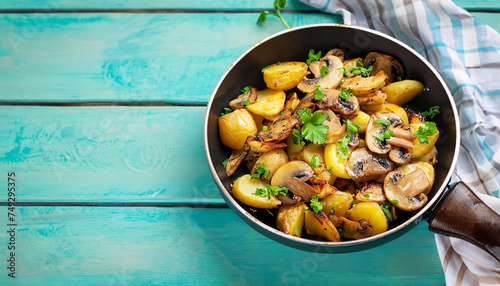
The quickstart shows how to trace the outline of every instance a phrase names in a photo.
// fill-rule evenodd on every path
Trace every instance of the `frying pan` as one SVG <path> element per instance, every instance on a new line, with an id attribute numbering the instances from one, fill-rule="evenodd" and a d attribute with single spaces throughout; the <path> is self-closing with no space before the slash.
<path id="1" fill-rule="evenodd" d="M 500 261 L 500 217 L 488 207 L 463 183 L 448 185 L 456 163 L 460 144 L 460 131 L 458 115 L 452 96 L 444 81 L 431 64 L 415 51 L 403 43 L 382 33 L 369 29 L 355 26 L 332 24 L 318 24 L 294 28 L 273 35 L 257 43 L 248 50 L 230 66 L 217 85 L 208 104 L 205 120 L 204 135 L 206 154 L 213 178 L 227 204 L 249 225 L 269 238 L 286 245 L 303 250 L 320 252 L 339 253 L 363 250 L 388 242 L 409 230 L 416 224 L 425 219 L 429 222 L 429 230 L 465 239 L 483 248 Z M 246 172 L 242 167 L 231 177 L 227 177 L 222 162 L 230 156 L 231 150 L 221 143 L 218 130 L 218 117 L 231 100 L 237 97 L 244 86 L 251 86 L 261 90 L 266 87 L 263 81 L 261 70 L 265 66 L 278 62 L 306 60 L 309 49 L 325 52 L 334 48 L 344 49 L 346 59 L 364 56 L 370 52 L 374 51 L 390 55 L 399 60 L 403 66 L 406 78 L 421 81 L 426 87 L 423 92 L 413 100 L 407 104 L 410 109 L 423 111 L 439 104 L 441 112 L 432 119 L 436 124 L 440 132 L 440 137 L 436 145 L 438 151 L 437 162 L 435 166 L 435 181 L 432 189 L 428 196 L 428 203 L 421 209 L 411 212 L 398 212 L 398 220 L 389 223 L 389 231 L 363 239 L 335 242 L 319 240 L 308 237 L 300 238 L 285 234 L 276 228 L 275 211 L 252 208 L 237 201 L 231 194 L 231 182 Z"/>

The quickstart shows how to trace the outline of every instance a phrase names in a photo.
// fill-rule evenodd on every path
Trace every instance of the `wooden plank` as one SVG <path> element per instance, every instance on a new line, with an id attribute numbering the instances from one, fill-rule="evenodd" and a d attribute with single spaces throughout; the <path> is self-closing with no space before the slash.
<path id="1" fill-rule="evenodd" d="M 145 1 L 129 0 L 98 1 L 96 0 L 81 1 L 71 0 L 19 0 L 17 1 L 4 1 L 0 2 L 0 9 L 50 9 L 54 10 L 63 9 L 150 9 L 197 9 L 238 10 L 273 9 L 273 1 L 269 0 L 239 1 L 231 1 L 221 0 L 217 1 L 207 0 L 185 1 L 167 0 L 149 0 Z M 500 10 L 500 3 L 496 0 L 454 0 L 455 3 L 465 9 Z M 296 0 L 289 0 L 284 10 L 307 11 L 313 10 L 312 8 Z"/>
<path id="2" fill-rule="evenodd" d="M 92 101 L 96 100 L 131 101 L 141 101 L 206 102 L 223 73 L 251 45 L 276 32 L 282 31 L 284 27 L 278 19 L 269 18 L 264 26 L 256 25 L 258 13 L 227 13 L 189 14 L 178 13 L 162 14 L 88 14 L 0 14 L 0 76 L 0 101 L 12 100 L 19 101 Z M 292 26 L 319 23 L 337 23 L 340 17 L 326 14 L 294 14 L 285 15 Z"/>
<path id="3" fill-rule="evenodd" d="M 18 182 L 18 200 L 25 202 L 179 202 L 201 198 L 216 198 L 216 203 L 223 202 L 210 174 L 204 150 L 203 127 L 205 107 L 70 107 L 2 106 L 0 110 L 0 176 L 6 177 L 7 173 L 15 171 Z M 7 198 L 0 198 L 1 202 Z"/>
<path id="4" fill-rule="evenodd" d="M 145 284 L 164 285 L 178 284 L 267 285 L 271 281 L 275 284 L 324 284 L 327 280 L 329 285 L 444 285 L 444 278 L 433 236 L 427 229 L 427 223 L 421 223 L 404 235 L 384 245 L 364 251 L 344 254 L 322 254 L 306 252 L 290 248 L 277 243 L 254 231 L 229 209 L 150 208 L 34 207 L 17 207 L 16 212 L 15 248 L 16 268 L 16 280 L 7 276 L 8 272 L 6 260 L 10 259 L 7 247 L 10 237 L 6 225 L 7 207 L 0 207 L 1 226 L 0 239 L 3 248 L 0 284 L 5 285 L 15 283 L 26 285 L 124 285 L 141 285 Z"/>

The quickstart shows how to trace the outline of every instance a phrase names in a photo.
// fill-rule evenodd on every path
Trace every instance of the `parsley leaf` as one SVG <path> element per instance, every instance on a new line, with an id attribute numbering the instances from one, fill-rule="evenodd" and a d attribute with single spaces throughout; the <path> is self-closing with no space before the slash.
<path id="1" fill-rule="evenodd" d="M 371 195 L 368 194 L 364 194 L 363 196 L 367 198 Z"/>
<path id="2" fill-rule="evenodd" d="M 391 202 L 395 204 L 398 204 L 399 202 L 397 199 L 393 199 Z"/>
<path id="3" fill-rule="evenodd" d="M 362 67 L 364 66 L 364 62 L 360 57 L 357 61 L 357 65 L 360 65 L 358 66 Z"/>
<path id="4" fill-rule="evenodd" d="M 324 76 L 330 72 L 328 68 L 326 66 L 322 66 L 322 68 L 320 70 L 320 75 L 323 76 Z"/>
<path id="5" fill-rule="evenodd" d="M 370 74 L 373 68 L 373 66 L 367 67 L 369 68 L 359 67 L 356 66 L 352 68 L 350 72 L 353 75 L 360 75 L 363 77 L 368 77 Z"/>
<path id="6" fill-rule="evenodd" d="M 268 130 L 268 126 L 263 125 L 265 126 L 262 127 L 262 131 L 267 131 Z"/>
<path id="7" fill-rule="evenodd" d="M 323 93 L 318 89 L 320 88 L 316 88 L 315 93 L 315 100 L 320 100 L 324 98 L 325 97 Z"/>
<path id="8" fill-rule="evenodd" d="M 267 66 L 261 69 L 261 72 L 264 73 L 264 72 L 270 65 Z"/>
<path id="9" fill-rule="evenodd" d="M 346 71 L 345 67 L 342 67 L 338 68 L 338 70 L 342 70 L 344 78 L 345 77 L 349 76 L 349 74 L 347 70 Z"/>
<path id="10" fill-rule="evenodd" d="M 281 15 L 280 8 L 285 8 L 286 4 L 286 0 L 275 0 L 273 4 L 276 13 L 274 13 L 267 11 L 262 11 L 258 18 L 257 23 L 257 24 L 266 22 L 266 16 L 268 15 L 272 15 L 278 17 L 285 26 L 285 27 L 289 29 L 291 28 Z"/>
<path id="11" fill-rule="evenodd" d="M 304 137 L 301 132 L 297 129 L 294 128 L 292 131 L 292 136 L 293 142 L 297 145 L 305 145 L 305 142 L 301 141 L 305 138 Z"/>
<path id="12" fill-rule="evenodd" d="M 351 133 L 347 133 L 345 137 L 339 141 L 338 140 L 339 147 L 338 145 L 336 149 L 337 151 L 337 156 L 343 159 L 347 159 L 349 150 L 348 144 L 351 140 Z"/>
<path id="13" fill-rule="evenodd" d="M 256 190 L 257 191 L 251 194 L 258 196 L 263 197 L 265 198 L 266 196 L 268 200 L 272 197 L 270 197 L 270 193 L 266 186 L 266 189 L 261 188 L 257 188 Z"/>
<path id="14" fill-rule="evenodd" d="M 383 210 L 384 214 L 388 217 L 389 221 L 393 221 L 393 217 L 390 208 L 391 210 L 392 206 L 389 201 L 385 201 L 384 203 L 380 205 L 382 210 Z"/>
<path id="15" fill-rule="evenodd" d="M 267 185 L 265 189 L 261 188 L 257 188 L 256 191 L 257 192 L 251 193 L 254 195 L 266 198 L 267 197 L 268 201 L 271 197 L 271 193 L 272 194 L 275 196 L 280 195 L 278 194 L 286 195 L 288 191 L 289 190 L 285 187 L 273 186 Z"/>
<path id="16" fill-rule="evenodd" d="M 378 133 L 372 134 L 372 136 L 380 140 L 381 141 L 385 141 L 383 140 L 387 139 L 391 138 L 392 133 L 394 132 L 392 131 L 387 129 L 384 133 Z"/>
<path id="17" fill-rule="evenodd" d="M 354 123 L 352 123 L 349 119 L 345 120 L 344 118 L 343 122 L 346 123 L 347 130 L 353 133 L 356 133 L 358 129 L 359 127 L 360 129 L 360 126 Z"/>
<path id="18" fill-rule="evenodd" d="M 228 114 L 232 112 L 232 109 L 230 108 L 226 108 L 228 107 L 224 108 L 224 110 L 221 114 L 221 116 Z"/>
<path id="19" fill-rule="evenodd" d="M 313 154 L 312 158 L 311 156 L 310 162 L 309 162 L 312 167 L 317 167 L 323 165 L 320 162 L 319 157 L 315 154 Z"/>
<path id="20" fill-rule="evenodd" d="M 322 114 L 321 111 L 317 111 L 311 116 L 312 110 L 307 108 L 300 109 L 298 112 L 300 119 L 304 125 L 302 128 L 302 132 L 303 138 L 308 140 L 316 144 L 321 144 L 325 143 L 327 139 L 326 135 L 329 129 L 328 125 L 321 125 L 322 122 L 328 118 L 328 114 Z"/>
<path id="21" fill-rule="evenodd" d="M 418 138 L 420 143 L 429 143 L 428 135 L 429 136 L 431 136 L 437 134 L 438 132 L 437 128 L 434 122 L 425 122 L 425 126 L 420 126 L 418 129 L 415 133 L 415 137 L 417 137 Z"/>
<path id="22" fill-rule="evenodd" d="M 310 205 L 315 213 L 319 213 L 320 210 L 322 210 L 324 202 L 323 201 L 319 201 L 319 196 L 317 193 L 316 195 L 312 197 L 310 201 Z"/>
<path id="23" fill-rule="evenodd" d="M 335 214 L 334 206 L 333 205 L 330 211 L 330 213 Z"/>
<path id="24" fill-rule="evenodd" d="M 402 81 L 402 78 L 401 77 L 397 77 L 396 80 L 397 81 Z"/>
<path id="25" fill-rule="evenodd" d="M 264 174 L 264 179 L 268 177 L 269 173 L 269 171 L 267 167 L 263 165 L 256 165 L 256 174 L 255 172 L 252 176 L 251 174 L 251 178 L 261 178 L 261 175 Z"/>
<path id="26" fill-rule="evenodd" d="M 374 120 L 375 122 L 376 123 L 381 124 L 387 126 L 391 125 L 390 124 L 390 121 L 385 119 L 378 119 L 378 118 Z"/>
<path id="27" fill-rule="evenodd" d="M 422 116 L 427 117 L 434 118 L 437 114 L 441 113 L 440 112 L 439 108 L 440 109 L 439 105 L 435 105 L 437 106 L 433 106 L 427 111 L 425 111 L 421 113 Z"/>
<path id="28" fill-rule="evenodd" d="M 308 60 L 305 62 L 309 65 L 312 61 L 318 61 L 320 59 L 322 51 L 318 51 L 315 55 L 315 51 L 312 49 L 310 49 L 308 53 Z"/>
<path id="29" fill-rule="evenodd" d="M 226 166 L 229 161 L 229 159 L 227 159 L 222 162 L 222 163 L 225 168 Z"/>
<path id="30" fill-rule="evenodd" d="M 339 97 L 343 99 L 347 99 L 348 97 L 352 97 L 353 95 L 351 91 L 350 92 L 350 87 L 348 87 L 348 88 L 344 90 L 340 93 Z"/>
<path id="31" fill-rule="evenodd" d="M 362 219 L 357 222 L 362 223 L 366 221 L 365 219 Z"/>
<path id="32" fill-rule="evenodd" d="M 243 101 L 243 104 L 246 106 L 250 105 L 250 99 L 245 99 L 247 100 Z"/>
<path id="33" fill-rule="evenodd" d="M 249 86 L 244 87 L 241 91 L 241 92 L 245 94 L 248 93 L 249 93 L 250 89 L 249 90 Z"/>

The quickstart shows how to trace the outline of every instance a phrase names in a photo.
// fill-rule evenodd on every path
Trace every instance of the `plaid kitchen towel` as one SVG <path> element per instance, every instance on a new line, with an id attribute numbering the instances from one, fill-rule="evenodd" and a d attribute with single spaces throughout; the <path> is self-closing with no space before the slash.
<path id="1" fill-rule="evenodd" d="M 500 213 L 500 201 L 499 197 L 500 183 L 500 86 L 498 76 L 500 72 L 500 34 L 449 0 L 300 0 L 305 3 L 322 11 L 342 15 L 344 23 L 372 28 L 394 37 L 406 43 L 426 58 L 441 73 L 452 93 L 459 112 L 461 131 L 461 149 L 452 181 L 463 181 L 477 192 L 479 197 L 494 210 Z M 464 285 L 493 284 L 500 285 L 500 264 L 485 252 L 469 243 L 459 239 L 436 234 L 436 241 L 448 285 Z"/>

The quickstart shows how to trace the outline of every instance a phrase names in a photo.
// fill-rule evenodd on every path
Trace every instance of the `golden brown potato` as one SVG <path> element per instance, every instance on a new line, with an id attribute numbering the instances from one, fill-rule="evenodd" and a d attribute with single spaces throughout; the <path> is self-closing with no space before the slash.
<path id="1" fill-rule="evenodd" d="M 281 203 L 282 202 L 270 193 L 270 198 L 258 196 L 254 194 L 258 188 L 266 189 L 267 183 L 257 178 L 253 178 L 248 174 L 246 174 L 236 180 L 233 185 L 233 193 L 234 197 L 243 203 L 249 206 L 259 208 L 265 209 L 269 209 L 278 208 Z"/>
<path id="2" fill-rule="evenodd" d="M 284 205 L 279 208 L 276 219 L 277 227 L 282 231 L 293 236 L 302 237 L 303 228 L 304 224 L 304 211 L 307 207 L 303 202 L 299 202 L 293 205 Z"/>
<path id="3" fill-rule="evenodd" d="M 253 113 L 259 115 L 266 117 L 271 117 L 278 114 L 283 110 L 286 98 L 285 92 L 278 90 L 264 89 L 264 90 L 257 91 L 257 101 L 254 103 L 247 106 L 246 108 Z"/>
<path id="4" fill-rule="evenodd" d="M 414 80 L 402 80 L 404 81 L 394 82 L 382 88 L 382 91 L 386 93 L 387 97 L 386 101 L 397 105 L 401 105 L 405 104 L 410 101 L 414 98 L 423 90 L 424 86 L 421 82 Z"/>
<path id="5" fill-rule="evenodd" d="M 345 165 L 346 159 L 340 158 L 337 154 L 337 147 L 340 145 L 337 143 L 333 143 L 331 144 L 327 144 L 325 147 L 325 152 L 324 157 L 326 165 L 327 170 L 331 169 L 331 173 L 338 177 L 345 179 L 350 179 L 350 178 L 345 169 Z M 349 150 L 349 155 L 351 151 L 352 150 Z"/>
<path id="6" fill-rule="evenodd" d="M 314 170 L 316 175 L 319 175 L 326 167 L 325 168 L 324 151 L 324 146 L 311 143 L 309 144 L 308 144 L 303 148 L 301 152 L 302 152 L 301 156 L 304 161 L 310 164 L 313 169 Z M 313 166 L 311 165 L 311 161 L 315 155 L 316 157 L 314 158 L 318 158 L 318 164 L 317 166 Z"/>
<path id="7" fill-rule="evenodd" d="M 267 178 L 261 178 L 270 181 L 277 169 L 289 161 L 287 153 L 282 149 L 278 149 L 276 150 L 272 150 L 265 153 L 260 156 L 256 161 L 250 173 L 253 174 L 256 172 L 256 166 L 261 165 L 267 167 L 269 173 Z"/>
<path id="8" fill-rule="evenodd" d="M 283 62 L 281 63 L 277 63 L 269 66 L 265 69 L 263 74 L 264 80 L 268 88 L 275 90 L 289 90 L 293 88 L 301 81 L 308 71 L 308 67 L 306 63 L 300 62 Z"/>
<path id="9" fill-rule="evenodd" d="M 367 220 L 371 225 L 373 230 L 372 235 L 375 235 L 386 231 L 388 227 L 387 219 L 384 213 L 381 208 L 377 203 L 373 202 L 362 202 L 357 204 L 353 207 L 347 211 L 347 218 L 354 221 Z"/>
<path id="10" fill-rule="evenodd" d="M 331 221 L 327 218 L 325 214 L 321 211 L 317 214 L 315 212 L 308 210 L 305 214 L 305 228 L 308 234 L 315 235 L 319 237 L 324 238 L 328 240 L 336 242 L 340 241 L 340 236 L 337 230 Z"/>
<path id="11" fill-rule="evenodd" d="M 429 143 L 420 143 L 419 139 L 417 138 L 414 139 L 413 142 L 412 157 L 417 158 L 423 156 L 428 153 L 432 151 L 433 148 L 439 137 L 439 129 L 436 134 L 426 137 L 429 139 Z M 413 126 L 414 132 L 418 131 L 419 127 L 424 126 L 424 124 L 422 123 L 412 123 L 411 125 Z"/>
<path id="12" fill-rule="evenodd" d="M 351 122 L 360 126 L 358 129 L 358 133 L 364 133 L 368 124 L 370 117 L 368 114 L 362 111 L 359 111 L 355 117 L 349 120 L 351 121 Z"/>
<path id="13" fill-rule="evenodd" d="M 347 212 L 350 208 L 353 201 L 353 196 L 349 193 L 341 191 L 337 191 L 322 200 L 324 202 L 323 207 L 323 211 L 326 213 L 331 213 L 333 208 L 335 214 L 345 216 Z"/>
<path id="14" fill-rule="evenodd" d="M 237 109 L 237 110 L 222 116 L 218 118 L 219 126 L 219 132 L 222 143 L 227 146 L 233 149 L 239 150 L 243 149 L 248 136 L 254 136 L 257 132 L 257 128 L 254 120 L 251 114 L 247 110 L 243 109 Z"/>

